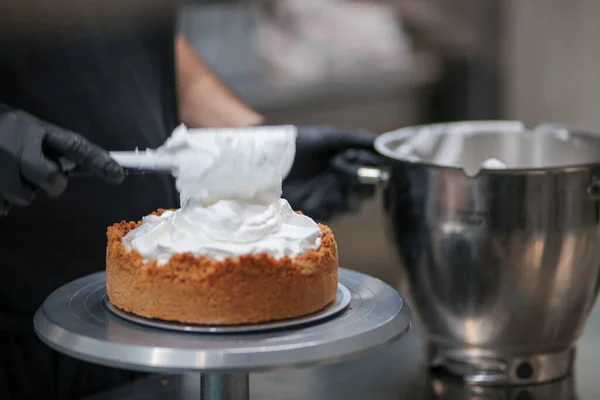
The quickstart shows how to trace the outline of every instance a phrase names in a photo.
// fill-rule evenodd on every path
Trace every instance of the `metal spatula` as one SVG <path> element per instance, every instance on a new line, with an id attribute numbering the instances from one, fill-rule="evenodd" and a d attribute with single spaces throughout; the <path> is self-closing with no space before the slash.
<path id="1" fill-rule="evenodd" d="M 112 158 L 125 169 L 126 173 L 131 174 L 142 174 L 151 173 L 168 174 L 172 172 L 176 167 L 173 162 L 173 155 L 164 154 L 154 151 L 150 154 L 145 151 L 114 151 L 109 153 Z M 295 138 L 297 129 L 294 125 L 283 125 L 281 126 L 265 126 L 238 128 L 205 128 L 189 130 L 190 134 L 197 137 L 213 137 L 217 136 L 224 139 L 244 136 L 249 143 L 259 138 L 271 138 L 275 139 L 283 137 L 290 138 Z M 85 170 L 68 160 L 64 159 L 59 159 L 62 170 L 70 177 L 88 177 L 92 175 L 91 172 Z M 280 168 L 287 169 L 286 175 L 291 167 L 291 165 L 281 165 Z M 231 151 L 237 151 L 236 147 L 224 146 Z M 282 162 L 285 163 L 287 159 L 283 157 Z"/>
<path id="2" fill-rule="evenodd" d="M 171 157 L 160 157 L 156 155 L 149 156 L 143 152 L 129 151 L 109 152 L 109 155 L 125 170 L 126 174 L 170 174 L 173 168 Z M 69 160 L 60 158 L 59 162 L 62 170 L 68 177 L 88 177 L 92 175 L 92 172 L 82 168 Z"/>

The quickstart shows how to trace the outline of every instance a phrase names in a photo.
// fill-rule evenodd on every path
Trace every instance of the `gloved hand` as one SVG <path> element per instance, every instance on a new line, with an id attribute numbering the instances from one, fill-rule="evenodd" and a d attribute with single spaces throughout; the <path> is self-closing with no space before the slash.
<path id="1" fill-rule="evenodd" d="M 373 147 L 375 136 L 370 133 L 363 131 L 340 130 L 329 126 L 297 126 L 298 134 L 296 146 L 296 156 L 293 167 L 283 184 L 283 197 L 287 199 L 293 208 L 301 211 L 312 218 L 322 222 L 328 221 L 337 214 L 356 210 L 362 201 L 374 194 L 374 187 L 358 183 L 355 176 L 345 173 L 333 167 L 332 163 L 335 157 L 346 166 L 352 165 L 361 166 L 376 166 L 382 161 L 376 154 Z"/>
<path id="2" fill-rule="evenodd" d="M 58 158 L 64 158 L 93 173 L 109 183 L 120 183 L 124 178 L 124 171 L 104 150 L 92 144 L 79 135 L 42 121 L 27 113 L 0 105 L 0 215 L 5 215 L 12 205 L 19 206 L 27 206 L 32 202 L 38 189 L 42 189 L 49 195 L 53 197 L 60 195 L 66 188 L 67 180 L 58 163 Z"/>

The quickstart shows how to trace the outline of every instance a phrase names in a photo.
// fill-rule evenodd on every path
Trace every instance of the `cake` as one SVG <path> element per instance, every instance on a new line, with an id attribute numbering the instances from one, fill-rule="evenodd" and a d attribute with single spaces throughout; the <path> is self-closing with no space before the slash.
<path id="1" fill-rule="evenodd" d="M 292 258 L 275 259 L 267 254 L 247 255 L 222 261 L 186 254 L 175 255 L 163 266 L 156 262 L 144 263 L 140 254 L 135 251 L 127 251 L 122 240 L 127 233 L 139 226 L 139 222 L 122 222 L 109 228 L 106 267 L 107 291 L 111 303 L 121 309 L 144 317 L 186 323 L 218 325 L 248 324 L 287 319 L 305 315 L 321 310 L 334 300 L 337 292 L 337 279 L 338 261 L 336 244 L 331 230 L 323 225 L 319 225 L 323 234 L 320 248 Z"/>
<path id="2" fill-rule="evenodd" d="M 290 319 L 319 311 L 334 301 L 337 293 L 338 257 L 336 242 L 330 229 L 293 210 L 281 196 L 281 182 L 290 169 L 295 150 L 295 131 L 282 129 L 254 135 L 193 132 L 180 127 L 163 147 L 144 155 L 154 157 L 173 156 L 173 170 L 181 196 L 181 209 L 159 210 L 136 222 L 119 222 L 107 229 L 106 275 L 108 296 L 111 303 L 122 310 L 147 318 L 191 324 L 214 325 L 252 324 Z M 184 154 L 193 155 L 186 163 Z M 199 166 L 198 160 L 211 159 Z"/>

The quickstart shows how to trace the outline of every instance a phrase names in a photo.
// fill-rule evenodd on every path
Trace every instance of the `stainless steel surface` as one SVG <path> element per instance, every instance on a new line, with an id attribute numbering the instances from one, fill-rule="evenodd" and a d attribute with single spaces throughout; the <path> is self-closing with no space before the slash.
<path id="1" fill-rule="evenodd" d="M 207 140 L 213 145 L 233 153 L 234 157 L 242 154 L 234 151 L 238 148 L 229 144 L 230 139 L 241 140 L 248 144 L 258 141 L 265 144 L 278 143 L 287 143 L 295 138 L 297 134 L 297 127 L 290 124 L 285 125 L 257 126 L 234 128 L 199 128 L 189 129 L 186 139 L 200 141 Z M 157 152 L 146 149 L 130 151 L 111 151 L 110 155 L 121 167 L 132 169 L 171 171 L 177 166 L 172 152 Z M 290 163 L 286 157 L 282 157 L 273 167 L 287 175 L 291 167 Z M 184 151 L 177 154 L 179 158 L 193 158 L 198 156 L 197 151 L 190 154 Z M 180 134 L 185 134 L 185 126 L 183 132 L 179 127 L 174 130 L 173 136 L 181 138 Z M 286 152 L 290 152 L 289 148 L 280 146 L 276 148 Z M 227 178 L 220 176 L 218 168 L 212 175 L 218 174 L 220 178 Z M 212 150 L 204 149 L 208 155 Z M 227 157 L 221 154 L 221 158 Z"/>
<path id="2" fill-rule="evenodd" d="M 545 384 L 495 387 L 466 385 L 459 379 L 443 374 L 429 372 L 426 363 L 426 350 L 421 332 L 417 325 L 402 339 L 386 349 L 378 350 L 359 358 L 335 364 L 256 374 L 250 377 L 250 395 L 254 398 L 264 400 L 444 400 L 593 400 L 600 398 L 597 363 L 600 356 L 600 308 L 596 307 L 593 311 L 584 333 L 579 342 L 574 376 Z M 179 400 L 198 399 L 200 391 L 200 377 L 196 374 L 151 377 L 92 397 L 84 400 Z"/>
<path id="3" fill-rule="evenodd" d="M 444 400 L 534 400 L 538 399 L 543 400 L 576 400 L 574 380 L 572 376 L 567 377 L 564 379 L 543 384 L 539 384 L 526 386 L 489 386 L 485 387 L 479 386 L 465 386 L 461 381 L 442 373 L 431 375 L 430 384 L 433 399 Z"/>
<path id="4" fill-rule="evenodd" d="M 133 171 L 138 170 L 160 171 L 161 172 L 170 173 L 174 168 L 173 157 L 169 156 L 162 156 L 154 154 L 149 155 L 144 151 L 114 151 L 109 153 L 112 159 L 116 161 L 121 167 L 126 168 Z"/>
<path id="5" fill-rule="evenodd" d="M 50 295 L 35 315 L 34 323 L 37 334 L 44 342 L 58 351 L 94 363 L 134 370 L 156 372 L 199 371 L 215 373 L 245 372 L 337 361 L 368 350 L 389 344 L 407 332 L 410 326 L 411 312 L 398 293 L 388 285 L 374 278 L 340 268 L 339 280 L 352 294 L 350 308 L 336 317 L 316 325 L 285 331 L 250 334 L 205 334 L 174 332 L 146 327 L 123 320 L 104 309 L 101 300 L 105 294 L 105 273 L 93 274 L 67 284 Z"/>
<path id="6" fill-rule="evenodd" d="M 131 322 L 150 327 L 174 331 L 202 333 L 251 333 L 287 329 L 311 325 L 335 316 L 347 309 L 351 301 L 351 294 L 349 290 L 339 282 L 336 299 L 324 309 L 316 313 L 307 316 L 290 319 L 282 321 L 258 324 L 254 324 L 227 326 L 196 325 L 165 321 L 141 317 L 134 314 L 123 311 L 111 304 L 106 294 L 102 299 L 102 306 L 106 307 L 109 311 L 122 318 Z"/>
<path id="7" fill-rule="evenodd" d="M 206 375 L 202 374 L 200 377 L 201 381 L 200 386 L 201 393 L 200 398 L 204 400 L 249 400 L 249 376 L 246 374 L 232 374 L 220 375 L 222 374 Z"/>
<path id="8" fill-rule="evenodd" d="M 410 284 L 409 297 L 433 347 L 430 359 L 454 371 L 467 368 L 480 373 L 480 383 L 529 383 L 545 381 L 563 376 L 569 372 L 571 363 L 570 349 L 582 332 L 598 292 L 600 265 L 600 206 L 598 199 L 587 193 L 598 177 L 598 165 L 591 162 L 600 159 L 600 138 L 584 132 L 559 133 L 542 137 L 545 133 L 522 133 L 514 123 L 470 122 L 466 124 L 435 125 L 437 138 L 425 161 L 403 162 L 395 150 L 416 132 L 427 127 L 413 127 L 382 135 L 376 140 L 376 148 L 390 159 L 390 178 L 383 195 L 393 240 L 399 251 L 401 267 Z M 457 164 L 452 167 L 437 167 L 435 147 L 451 141 L 451 135 L 463 134 L 462 147 L 455 153 Z M 473 177 L 467 176 L 461 167 L 466 163 L 475 164 L 491 157 L 507 159 L 510 170 L 483 170 Z M 530 146 L 527 154 L 522 136 L 535 136 L 533 141 L 543 147 L 543 153 Z M 530 171 L 517 168 L 533 167 Z"/>
<path id="9" fill-rule="evenodd" d="M 452 167 L 462 169 L 471 177 L 477 174 L 485 160 L 498 159 L 506 165 L 505 171 L 529 169 L 538 170 L 560 169 L 568 167 L 600 164 L 600 137 L 581 130 L 568 130 L 562 125 L 544 123 L 530 130 L 519 121 L 464 121 L 455 123 L 426 125 L 404 128 L 378 137 L 376 146 L 379 152 L 391 158 L 423 164 L 433 167 Z"/>
<path id="10" fill-rule="evenodd" d="M 466 383 L 476 385 L 501 385 L 507 382 L 532 383 L 551 381 L 568 375 L 573 368 L 576 348 L 572 347 L 565 351 L 560 352 L 522 356 L 510 356 L 499 359 L 494 353 L 479 349 L 457 349 L 436 344 L 430 350 L 430 365 L 441 367 L 462 378 Z"/>

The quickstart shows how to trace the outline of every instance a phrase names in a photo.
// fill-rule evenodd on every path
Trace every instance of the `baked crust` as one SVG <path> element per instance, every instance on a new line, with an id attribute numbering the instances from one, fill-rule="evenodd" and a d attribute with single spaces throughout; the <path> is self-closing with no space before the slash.
<path id="1" fill-rule="evenodd" d="M 327 226 L 319 224 L 323 234 L 320 249 L 309 251 L 292 259 L 288 257 L 278 260 L 266 254 L 250 255 L 227 259 L 221 262 L 205 257 L 198 257 L 189 253 L 174 255 L 165 265 L 158 265 L 155 261 L 144 264 L 138 251 L 126 251 L 121 239 L 131 230 L 139 226 L 141 222 L 123 222 L 107 228 L 106 276 L 108 297 L 113 305 L 125 311 L 144 317 L 184 323 L 219 325 L 232 325 L 256 323 L 287 319 L 305 315 L 321 310 L 334 300 L 337 292 L 338 272 L 338 257 L 337 246 L 332 232 Z M 156 214 L 160 215 L 165 210 L 158 210 Z"/>

